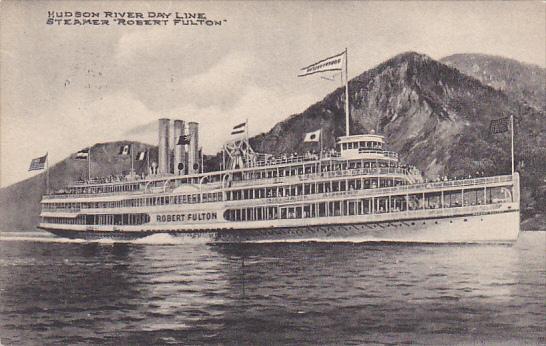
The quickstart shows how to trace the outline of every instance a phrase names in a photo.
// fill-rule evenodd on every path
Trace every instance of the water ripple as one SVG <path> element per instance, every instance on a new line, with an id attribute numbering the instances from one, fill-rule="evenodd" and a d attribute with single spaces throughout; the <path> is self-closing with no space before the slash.
<path id="1" fill-rule="evenodd" d="M 38 232 L 31 233 L 19 232 L 15 234 L 0 233 L 0 339 L 2 344 L 162 344 L 363 344 L 370 343 L 469 344 L 473 343 L 536 344 L 544 343 L 546 243 L 545 232 L 522 233 L 515 246 L 466 245 L 462 246 L 422 244 L 345 244 L 311 243 L 231 245 L 208 245 L 184 242 L 167 235 L 158 235 L 131 243 L 66 241 Z"/>

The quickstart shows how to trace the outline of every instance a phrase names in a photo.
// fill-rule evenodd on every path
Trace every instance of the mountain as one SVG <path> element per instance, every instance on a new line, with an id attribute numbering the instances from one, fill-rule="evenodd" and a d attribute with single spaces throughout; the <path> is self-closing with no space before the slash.
<path id="1" fill-rule="evenodd" d="M 546 198 L 544 191 L 546 172 L 546 132 L 545 111 L 525 103 L 517 96 L 487 85 L 455 68 L 418 53 L 408 52 L 394 57 L 352 79 L 349 84 L 351 134 L 366 133 L 373 130 L 384 135 L 390 149 L 400 152 L 402 161 L 415 165 L 423 171 L 427 177 L 472 175 L 479 171 L 489 175 L 510 173 L 510 139 L 507 133 L 493 136 L 489 134 L 490 120 L 513 114 L 517 115 L 515 144 L 517 164 L 522 177 L 522 205 L 524 218 L 540 218 L 546 215 Z M 269 131 L 251 138 L 250 142 L 256 151 L 277 154 L 284 152 L 305 152 L 313 148 L 313 144 L 303 142 L 304 133 L 322 128 L 324 148 L 334 147 L 336 137 L 345 135 L 344 88 L 338 88 L 302 113 L 293 115 L 276 125 Z M 0 227 L 27 229 L 36 222 L 39 209 L 38 203 L 43 187 L 39 176 L 0 190 Z M 119 162 L 116 154 L 121 142 L 96 145 L 93 149 L 103 154 L 96 156 L 94 175 L 108 175 L 128 169 L 128 162 Z M 86 168 L 70 158 L 52 167 L 52 186 L 59 187 L 72 178 L 77 179 Z M 205 166 L 209 169 L 219 168 L 220 155 L 205 158 Z"/>
<path id="2" fill-rule="evenodd" d="M 522 63 L 515 60 L 502 57 L 482 54 L 455 54 L 441 59 L 440 61 L 445 64 L 456 68 L 463 73 L 479 80 L 484 84 L 504 92 L 516 99 L 520 99 L 525 103 L 539 110 L 546 110 L 546 69 L 540 67 L 536 65 Z"/>

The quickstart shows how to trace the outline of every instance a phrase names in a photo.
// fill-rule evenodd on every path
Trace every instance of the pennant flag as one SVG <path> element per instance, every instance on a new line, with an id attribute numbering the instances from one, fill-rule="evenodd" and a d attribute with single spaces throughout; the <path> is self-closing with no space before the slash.
<path id="1" fill-rule="evenodd" d="M 302 68 L 300 73 L 297 77 L 301 77 L 317 73 L 325 72 L 330 71 L 339 71 L 343 69 L 343 55 L 346 53 L 344 52 L 322 60 L 306 67 Z"/>
<path id="2" fill-rule="evenodd" d="M 496 119 L 491 121 L 490 124 L 490 133 L 495 134 L 506 132 L 509 130 L 510 119 L 509 117 L 505 117 L 505 118 Z"/>
<path id="3" fill-rule="evenodd" d="M 190 138 L 192 138 L 188 135 L 182 135 L 181 137 L 180 135 L 177 141 L 176 145 L 185 145 L 190 144 Z"/>
<path id="4" fill-rule="evenodd" d="M 89 148 L 81 150 L 76 153 L 75 159 L 88 159 L 89 155 Z"/>
<path id="5" fill-rule="evenodd" d="M 30 164 L 28 171 L 41 170 L 45 168 L 45 164 L 47 160 L 47 152 L 44 156 L 33 159 L 32 160 Z"/>
<path id="6" fill-rule="evenodd" d="M 321 129 L 318 130 L 313 132 L 307 133 L 306 134 L 304 140 L 304 142 L 318 142 L 320 138 L 321 133 Z"/>
<path id="7" fill-rule="evenodd" d="M 130 153 L 130 145 L 124 145 L 120 147 L 119 155 L 129 155 Z"/>
<path id="8" fill-rule="evenodd" d="M 136 157 L 136 161 L 144 161 L 146 159 L 147 153 L 146 151 L 142 151 L 138 153 Z"/>
<path id="9" fill-rule="evenodd" d="M 231 135 L 236 135 L 244 133 L 246 131 L 246 127 L 247 123 L 246 122 L 244 123 L 239 124 L 235 126 L 234 126 L 232 130 Z"/>

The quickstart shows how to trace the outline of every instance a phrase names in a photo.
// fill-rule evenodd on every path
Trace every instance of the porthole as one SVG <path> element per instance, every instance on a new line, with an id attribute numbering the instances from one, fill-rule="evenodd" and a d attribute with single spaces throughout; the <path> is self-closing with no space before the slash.
<path id="1" fill-rule="evenodd" d="M 412 221 L 411 225 L 415 225 L 414 221 L 413 223 Z"/>
<path id="2" fill-rule="evenodd" d="M 451 221 L 450 219 L 450 223 L 453 223 L 452 219 Z"/>
<path id="3" fill-rule="evenodd" d="M 437 220 L 436 222 L 435 220 L 435 224 L 438 224 Z"/>
<path id="4" fill-rule="evenodd" d="M 464 221 L 465 222 L 469 221 L 465 218 Z"/>

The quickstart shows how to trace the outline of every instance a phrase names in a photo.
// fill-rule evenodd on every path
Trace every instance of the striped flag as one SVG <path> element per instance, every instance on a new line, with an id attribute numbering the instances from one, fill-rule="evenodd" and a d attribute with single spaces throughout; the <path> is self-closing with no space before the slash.
<path id="1" fill-rule="evenodd" d="M 46 153 L 44 156 L 32 159 L 28 171 L 41 170 L 45 168 L 45 162 L 46 164 L 48 154 Z"/>
<path id="2" fill-rule="evenodd" d="M 84 149 L 77 152 L 75 156 L 75 159 L 88 159 L 89 155 L 89 148 L 85 149 Z"/>
<path id="3" fill-rule="evenodd" d="M 503 117 L 505 118 L 495 119 L 490 122 L 490 133 L 495 134 L 506 132 L 509 130 L 510 118 L 508 117 Z"/>
<path id="4" fill-rule="evenodd" d="M 343 60 L 345 52 L 338 54 L 333 56 L 319 61 L 306 67 L 300 69 L 300 73 L 297 77 L 301 77 L 317 73 L 332 71 L 341 71 L 343 68 Z"/>
<path id="5" fill-rule="evenodd" d="M 232 135 L 236 135 L 244 133 L 246 130 L 247 123 L 245 122 L 243 123 L 241 123 L 233 127 L 231 134 Z"/>

